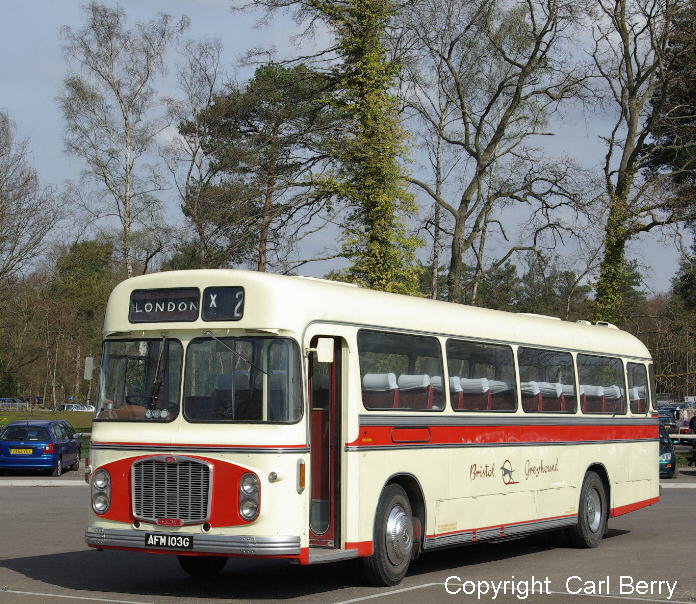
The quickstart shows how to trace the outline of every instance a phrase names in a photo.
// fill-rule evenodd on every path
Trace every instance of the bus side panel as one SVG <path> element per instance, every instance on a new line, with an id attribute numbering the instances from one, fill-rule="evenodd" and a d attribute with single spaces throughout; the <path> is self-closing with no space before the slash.
<path id="1" fill-rule="evenodd" d="M 448 457 L 450 453 L 447 449 L 422 451 L 415 449 L 404 449 L 406 450 L 352 452 L 347 455 L 357 459 L 360 489 L 358 531 L 355 539 L 360 542 L 372 542 L 374 522 L 380 495 L 385 484 L 396 475 L 411 475 L 418 482 L 425 498 L 426 524 L 423 528 L 427 535 L 435 524 L 436 512 L 435 493 L 447 492 L 447 477 Z"/>
<path id="2" fill-rule="evenodd" d="M 659 498 L 658 460 L 659 452 L 659 446 L 658 441 L 644 442 L 629 443 L 621 447 L 622 453 L 621 458 L 623 467 L 615 467 L 613 475 L 616 479 L 616 483 L 612 483 L 612 493 L 611 512 L 613 516 L 620 515 L 656 502 Z"/>
<path id="3" fill-rule="evenodd" d="M 467 541 L 504 536 L 514 530 L 542 530 L 575 523 L 582 484 L 587 469 L 594 464 L 600 464 L 608 474 L 611 492 L 610 513 L 625 513 L 653 502 L 658 495 L 656 443 L 650 442 L 627 443 L 609 443 L 531 447 L 511 446 L 479 448 L 471 447 L 440 449 L 350 452 L 351 459 L 358 458 L 357 471 L 360 478 L 360 504 L 358 541 L 371 541 L 375 514 L 382 486 L 393 474 L 408 473 L 418 480 L 424 492 L 427 517 L 424 535 L 429 538 L 471 533 Z M 629 480 L 628 469 L 638 460 L 636 474 L 645 477 L 638 480 Z"/>

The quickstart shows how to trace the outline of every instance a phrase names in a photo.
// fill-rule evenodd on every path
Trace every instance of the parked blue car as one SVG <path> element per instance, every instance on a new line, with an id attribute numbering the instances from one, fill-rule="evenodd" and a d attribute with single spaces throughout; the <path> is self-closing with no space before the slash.
<path id="1" fill-rule="evenodd" d="M 20 420 L 8 424 L 0 434 L 0 469 L 9 469 L 44 470 L 55 476 L 59 476 L 67 469 L 78 470 L 80 459 L 80 444 L 79 439 L 70 425 L 64 420 L 49 421 L 41 420 Z"/>

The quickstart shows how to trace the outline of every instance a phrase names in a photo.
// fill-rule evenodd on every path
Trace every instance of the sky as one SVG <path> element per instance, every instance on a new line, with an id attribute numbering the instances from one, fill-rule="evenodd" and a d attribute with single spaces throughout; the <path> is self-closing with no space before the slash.
<path id="1" fill-rule="evenodd" d="M 29 139 L 32 160 L 43 183 L 61 189 L 66 179 L 77 179 L 83 167 L 81 161 L 63 152 L 63 121 L 56 99 L 67 71 L 60 34 L 61 26 L 80 27 L 83 22 L 80 0 L 0 0 L 0 91 L 0 110 L 7 111 L 15 125 L 17 137 Z M 243 77 L 246 73 L 235 68 L 244 52 L 255 47 L 275 47 L 280 57 L 305 54 L 305 50 L 290 42 L 298 27 L 288 15 L 279 14 L 262 27 L 256 27 L 260 13 L 231 11 L 231 0 L 122 0 L 119 4 L 126 10 L 129 23 L 151 19 L 159 11 L 177 16 L 187 14 L 192 22 L 186 36 L 197 39 L 209 37 L 221 39 L 224 47 L 223 61 L 229 74 Z M 603 148 L 597 136 L 607 121 L 603 116 L 574 111 L 563 115 L 554 139 L 545 141 L 545 148 L 553 153 L 573 155 L 586 167 L 598 167 L 603 154 Z M 648 234 L 631 243 L 627 254 L 646 266 L 645 281 L 654 293 L 666 291 L 678 266 L 679 254 L 672 235 Z M 317 254 L 334 245 L 336 232 L 328 229 L 308 244 L 301 257 Z M 332 267 L 326 263 L 304 265 L 300 273 L 319 277 Z M 163 95 L 175 96 L 171 75 L 160 88 Z M 172 192 L 169 203 L 171 216 L 181 220 Z M 560 253 L 572 256 L 572 249 L 564 249 Z M 113 5 L 117 3 L 106 0 L 104 4 Z"/>

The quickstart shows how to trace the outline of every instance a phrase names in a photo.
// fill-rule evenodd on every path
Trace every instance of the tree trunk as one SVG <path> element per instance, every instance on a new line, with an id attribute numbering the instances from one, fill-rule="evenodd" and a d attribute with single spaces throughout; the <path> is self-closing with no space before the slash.
<path id="1" fill-rule="evenodd" d="M 55 344 L 55 353 L 53 361 L 53 366 L 51 374 L 52 397 L 53 399 L 52 404 L 52 408 L 55 409 L 57 401 L 56 386 L 56 378 L 58 358 L 59 344 L 59 337 Z"/>
<path id="2" fill-rule="evenodd" d="M 81 382 L 80 378 L 81 370 L 80 372 L 81 364 L 81 352 L 79 343 L 76 348 L 75 365 L 75 375 L 74 373 L 75 381 L 74 391 L 76 395 L 80 392 L 81 388 Z"/>
<path id="3" fill-rule="evenodd" d="M 274 179 L 271 175 L 267 184 L 266 190 L 264 194 L 264 202 L 261 226 L 259 233 L 258 256 L 257 270 L 265 273 L 267 264 L 267 249 L 270 225 L 272 219 L 271 212 L 273 201 Z"/>
<path id="4" fill-rule="evenodd" d="M 441 252 L 441 235 L 440 231 L 441 213 L 440 203 L 436 200 L 434 210 L 434 222 L 432 267 L 431 290 L 431 299 L 439 300 L 438 272 Z M 443 179 L 442 172 L 442 138 L 441 134 L 444 129 L 443 117 L 441 114 L 438 126 L 438 134 L 436 142 L 435 171 L 435 192 L 437 199 L 441 198 Z"/>
<path id="5" fill-rule="evenodd" d="M 605 249 L 596 290 L 596 296 L 593 311 L 593 321 L 606 321 L 617 324 L 622 322 L 624 316 L 623 293 L 626 277 L 625 246 L 628 238 L 625 228 L 627 216 L 627 203 L 625 195 L 613 194 L 605 232 Z"/>
<path id="6" fill-rule="evenodd" d="M 490 204 L 485 211 L 483 223 L 480 236 L 478 249 L 476 251 L 476 265 L 474 275 L 472 281 L 470 300 L 470 305 L 476 305 L 479 285 L 483 277 L 483 266 L 485 249 L 487 234 L 488 218 L 492 207 Z"/>
<path id="7" fill-rule="evenodd" d="M 123 254 L 128 278 L 133 277 L 133 265 L 130 246 L 130 234 L 132 223 L 132 173 L 133 169 L 132 148 L 132 135 L 130 123 L 126 113 L 124 111 L 124 127 L 126 139 L 125 160 L 125 185 L 123 201 L 122 233 L 123 243 Z"/>
<path id="8" fill-rule="evenodd" d="M 434 236 L 433 245 L 432 266 L 431 289 L 431 298 L 435 300 L 439 299 L 438 276 L 438 272 L 440 260 L 441 236 L 440 231 L 441 211 L 440 204 L 436 201 L 434 211 Z"/>
<path id="9" fill-rule="evenodd" d="M 462 242 L 464 227 L 463 219 L 458 215 L 455 218 L 455 225 L 452 239 L 450 263 L 447 280 L 448 294 L 448 301 L 456 303 L 464 303 L 464 294 L 462 284 L 463 275 Z"/>

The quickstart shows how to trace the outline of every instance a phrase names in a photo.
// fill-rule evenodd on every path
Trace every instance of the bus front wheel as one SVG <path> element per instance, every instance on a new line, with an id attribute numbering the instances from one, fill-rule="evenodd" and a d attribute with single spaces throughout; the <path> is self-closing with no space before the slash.
<path id="1" fill-rule="evenodd" d="M 178 560 L 183 570 L 195 578 L 212 578 L 218 575 L 224 567 L 227 561 L 227 557 L 217 556 L 192 556 L 178 555 Z"/>
<path id="2" fill-rule="evenodd" d="M 584 479 L 579 503 L 577 524 L 569 529 L 568 534 L 571 542 L 574 546 L 582 548 L 593 548 L 598 546 L 606 531 L 608 506 L 606 489 L 602 480 L 595 472 L 587 472 Z"/>
<path id="3" fill-rule="evenodd" d="M 404 577 L 408 569 L 414 544 L 414 533 L 411 506 L 408 497 L 401 486 L 394 484 L 389 484 L 383 491 L 379 501 L 375 518 L 373 541 L 374 550 L 372 555 L 363 559 L 363 566 L 366 577 L 370 582 L 377 585 L 390 586 L 398 584 Z"/>

